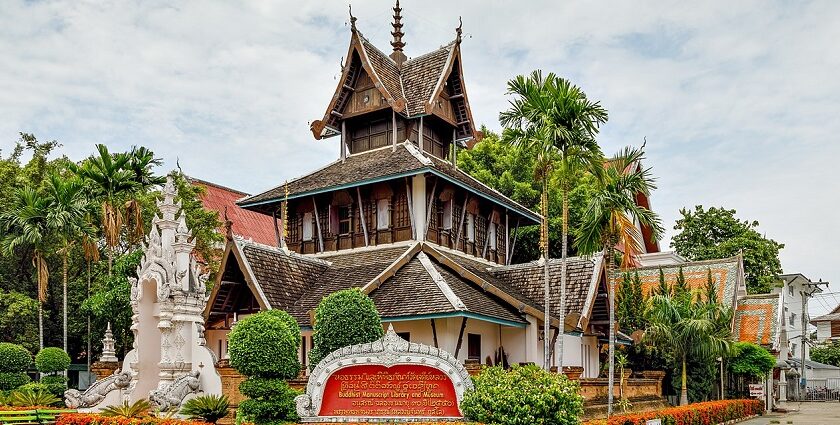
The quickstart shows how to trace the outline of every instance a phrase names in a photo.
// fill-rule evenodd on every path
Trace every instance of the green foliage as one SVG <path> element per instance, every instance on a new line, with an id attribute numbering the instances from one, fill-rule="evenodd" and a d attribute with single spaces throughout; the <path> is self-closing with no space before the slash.
<path id="1" fill-rule="evenodd" d="M 140 418 L 146 416 L 151 408 L 151 404 L 145 399 L 141 399 L 131 403 L 125 400 L 122 404 L 116 405 L 111 405 L 104 408 L 100 413 L 100 415 L 108 417 Z"/>
<path id="2" fill-rule="evenodd" d="M 209 423 L 214 424 L 220 419 L 226 416 L 229 410 L 229 402 L 227 396 L 223 395 L 203 395 L 191 399 L 184 403 L 180 413 L 187 416 L 192 419 L 201 419 Z"/>
<path id="3" fill-rule="evenodd" d="M 470 150 L 459 150 L 457 159 L 459 168 L 484 183 L 530 209 L 535 210 L 539 209 L 541 186 L 534 173 L 536 154 L 531 151 L 519 148 L 503 141 L 498 135 L 486 128 L 481 128 L 486 136 Z M 569 226 L 573 231 L 580 225 L 587 200 L 595 188 L 594 178 L 585 173 L 578 171 L 569 176 Z M 562 199 L 559 173 L 552 173 L 549 188 L 549 246 L 551 258 L 561 257 L 562 225 Z M 539 258 L 539 226 L 523 226 L 519 227 L 513 263 L 532 261 Z M 570 255 L 575 255 L 574 249 L 570 245 Z M 516 223 L 511 223 L 512 229 Z"/>
<path id="4" fill-rule="evenodd" d="M 66 371 L 72 361 L 69 356 L 63 349 L 56 347 L 46 347 L 38 352 L 38 353 L 35 357 L 35 365 L 38 371 L 42 373 L 51 374 Z"/>
<path id="5" fill-rule="evenodd" d="M 26 372 L 32 364 L 32 356 L 30 352 L 20 345 L 4 342 L 0 343 L 0 372 Z"/>
<path id="6" fill-rule="evenodd" d="M 736 217 L 736 211 L 712 207 L 708 209 L 698 205 L 694 210 L 680 209 L 681 216 L 674 227 L 679 233 L 672 238 L 671 246 L 681 255 L 691 260 L 701 260 L 731 257 L 742 251 L 748 291 L 752 293 L 767 293 L 772 289 L 775 277 L 782 272 L 779 252 L 785 245 L 763 236 L 758 230 L 758 221 L 741 220 Z"/>
<path id="7" fill-rule="evenodd" d="M 776 364 L 776 359 L 769 351 L 762 347 L 753 343 L 747 342 L 735 342 L 733 349 L 727 365 L 730 372 L 734 374 L 746 376 L 754 378 L 761 378 L 766 377 L 768 372 L 772 370 Z"/>
<path id="8" fill-rule="evenodd" d="M 310 365 L 313 369 L 324 357 L 336 350 L 346 346 L 374 341 L 382 337 L 384 333 L 379 314 L 372 300 L 358 288 L 353 288 L 336 292 L 324 298 L 319 304 L 315 312 L 315 322 L 313 328 L 313 348 L 310 353 Z"/>
<path id="9" fill-rule="evenodd" d="M 834 341 L 832 342 L 826 342 L 812 348 L 810 354 L 811 359 L 817 362 L 836 366 L 840 367 L 840 341 Z"/>
<path id="10" fill-rule="evenodd" d="M 687 284 L 683 271 L 683 267 L 680 267 L 678 273 L 676 281 L 673 290 L 675 297 L 687 297 L 691 295 L 691 291 Z"/>
<path id="11" fill-rule="evenodd" d="M 268 310 L 247 317 L 238 322 L 228 336 L 230 363 L 235 369 L 244 375 L 271 378 L 290 379 L 296 377 L 300 369 L 298 358 L 298 352 L 301 339 L 299 325 L 288 313 L 277 310 Z"/>
<path id="12" fill-rule="evenodd" d="M 707 279 L 705 287 L 705 301 L 709 303 L 713 303 L 718 301 L 717 291 L 715 283 L 712 276 L 710 267 L 707 271 Z"/>
<path id="13" fill-rule="evenodd" d="M 629 333 L 645 328 L 646 325 L 644 315 L 645 298 L 643 294 L 641 280 L 637 272 L 633 274 L 624 273 L 622 282 L 618 285 L 616 313 L 620 329 Z"/>
<path id="14" fill-rule="evenodd" d="M 43 376 L 40 380 L 40 384 L 44 385 L 46 390 L 59 398 L 63 398 L 64 393 L 67 388 L 67 377 L 60 375 L 49 375 Z"/>
<path id="15" fill-rule="evenodd" d="M 38 346 L 37 340 L 38 336 L 37 315 L 38 304 L 36 300 L 26 295 L 19 292 L 13 291 L 6 292 L 0 289 L 0 334 L 6 340 L 13 343 L 22 345 L 28 350 L 32 351 L 37 350 Z"/>
<path id="16" fill-rule="evenodd" d="M 286 421 L 296 421 L 298 418 L 296 413 L 294 399 L 299 393 L 290 387 L 286 381 L 275 378 L 263 378 L 249 377 L 239 385 L 240 393 L 250 398 L 240 403 L 237 412 L 245 421 L 253 422 L 259 425 L 266 424 L 277 424 Z"/>
<path id="17" fill-rule="evenodd" d="M 481 374 L 473 378 L 474 389 L 466 392 L 460 408 L 469 419 L 483 423 L 505 425 L 567 425 L 578 424 L 583 411 L 583 397 L 578 394 L 579 386 L 577 382 L 568 380 L 564 375 L 550 373 L 534 365 L 524 366 L 514 366 L 509 371 L 498 367 L 488 367 Z"/>
<path id="18" fill-rule="evenodd" d="M 687 390 L 687 394 L 689 403 L 696 403 L 710 400 L 715 383 L 720 379 L 719 371 L 715 357 L 691 357 L 686 360 Z M 681 363 L 675 360 L 671 367 L 671 380 L 670 384 L 672 388 L 678 391 L 681 387 Z"/>
<path id="19" fill-rule="evenodd" d="M 0 372 L 0 391 L 6 391 L 13 390 L 22 386 L 30 382 L 31 378 L 27 374 L 23 372 Z"/>
<path id="20" fill-rule="evenodd" d="M 81 304 L 81 312 L 91 315 L 93 328 L 97 332 L 91 337 L 95 341 L 101 340 L 108 323 L 112 324 L 118 353 L 124 354 L 131 348 L 133 341 L 133 334 L 130 330 L 132 313 L 130 301 L 130 286 L 129 277 L 136 277 L 136 271 L 143 254 L 141 250 L 137 249 L 126 254 L 116 257 L 113 266 L 113 273 L 109 278 L 105 264 L 100 264 L 97 271 L 97 278 L 92 285 L 92 295 Z"/>
<path id="21" fill-rule="evenodd" d="M 192 184 L 180 173 L 171 173 L 178 192 L 177 200 L 181 202 L 181 207 L 185 214 L 187 225 L 191 230 L 196 242 L 195 252 L 206 262 L 207 268 L 214 273 L 219 267 L 221 252 L 218 246 L 224 242 L 224 236 L 218 230 L 223 226 L 218 212 L 205 209 L 200 197 L 207 191 L 204 187 Z M 213 282 L 212 278 L 207 282 Z"/>
<path id="22" fill-rule="evenodd" d="M 52 406 L 60 404 L 61 400 L 42 388 L 35 389 L 21 389 L 13 392 L 10 396 L 11 404 L 14 406 Z"/>

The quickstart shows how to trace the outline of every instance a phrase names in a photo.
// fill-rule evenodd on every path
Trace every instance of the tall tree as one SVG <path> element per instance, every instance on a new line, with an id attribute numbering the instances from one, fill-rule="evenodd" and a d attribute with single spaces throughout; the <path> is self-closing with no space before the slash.
<path id="1" fill-rule="evenodd" d="M 663 269 L 659 267 L 659 274 L 658 287 L 655 294 L 661 295 L 665 295 L 670 296 L 671 294 L 671 290 L 666 280 Z"/>
<path id="2" fill-rule="evenodd" d="M 644 158 L 644 150 L 627 147 L 623 150 L 603 168 L 603 172 L 598 176 L 598 188 L 590 199 L 588 207 L 584 215 L 584 221 L 576 235 L 575 242 L 582 253 L 589 254 L 603 252 L 604 256 L 605 272 L 609 288 L 609 312 L 610 316 L 609 345 L 609 367 L 608 414 L 612 414 L 615 358 L 615 280 L 613 276 L 613 265 L 615 249 L 620 244 L 622 248 L 622 266 L 626 268 L 630 267 L 635 256 L 640 253 L 644 242 L 642 235 L 635 223 L 636 222 L 651 229 L 651 239 L 658 239 L 663 231 L 659 217 L 654 213 L 636 203 L 636 196 L 641 193 L 649 196 L 651 190 L 655 188 L 654 181 L 649 168 L 644 168 L 640 165 Z"/>
<path id="3" fill-rule="evenodd" d="M 46 221 L 53 234 L 60 243 L 61 247 L 58 252 L 62 259 L 62 286 L 63 300 L 62 304 L 63 344 L 64 351 L 68 351 L 67 338 L 67 326 L 68 272 L 70 251 L 78 237 L 82 235 L 86 229 L 85 215 L 87 211 L 88 200 L 85 195 L 84 188 L 80 180 L 72 176 L 62 176 L 57 173 L 52 173 L 47 178 L 47 182 L 45 186 L 45 194 L 47 205 Z"/>
<path id="4" fill-rule="evenodd" d="M 705 360 L 712 359 L 727 352 L 731 344 L 731 332 L 729 326 L 732 311 L 715 302 L 709 303 L 697 301 L 690 296 L 671 296 L 655 295 L 650 300 L 647 311 L 648 323 L 646 338 L 655 344 L 670 351 L 679 363 L 681 392 L 680 404 L 684 405 L 689 403 L 688 386 L 688 364 L 706 364 Z"/>
<path id="5" fill-rule="evenodd" d="M 95 194 L 101 201 L 101 211 L 100 220 L 102 232 L 108 251 L 108 273 L 111 274 L 115 247 L 119 244 L 123 223 L 123 213 L 120 207 L 121 200 L 134 191 L 137 185 L 134 173 L 126 167 L 131 159 L 129 155 L 122 153 L 111 154 L 105 145 L 97 144 L 97 154 L 83 161 L 81 165 L 71 164 L 71 170 L 90 184 Z"/>
<path id="6" fill-rule="evenodd" d="M 43 309 L 43 304 L 46 300 L 49 280 L 49 271 L 45 254 L 48 250 L 48 245 L 50 228 L 47 217 L 49 204 L 48 199 L 34 187 L 27 185 L 15 191 L 12 205 L 0 218 L 4 235 L 2 242 L 3 251 L 8 255 L 15 255 L 18 249 L 30 249 L 32 253 L 32 261 L 36 282 L 39 305 L 38 310 L 39 332 L 39 348 L 43 348 L 44 344 Z"/>
<path id="7" fill-rule="evenodd" d="M 128 158 L 126 168 L 130 173 L 135 184 L 125 205 L 125 209 L 128 223 L 128 239 L 131 244 L 135 244 L 145 236 L 143 224 L 144 223 L 142 207 L 137 195 L 144 193 L 157 186 L 164 184 L 167 177 L 155 175 L 153 169 L 154 166 L 160 166 L 163 161 L 159 158 L 155 158 L 152 151 L 144 147 L 138 147 L 134 146 L 127 154 Z"/>
<path id="8" fill-rule="evenodd" d="M 776 276 L 782 272 L 779 252 L 785 245 L 768 238 L 758 232 L 759 221 L 742 220 L 736 217 L 736 210 L 712 207 L 707 209 L 698 205 L 693 210 L 685 209 L 680 210 L 681 217 L 673 228 L 679 232 L 672 238 L 671 246 L 681 255 L 691 260 L 700 260 L 730 257 L 741 253 L 743 257 L 747 287 L 749 293 L 767 293 L 772 289 Z"/>
<path id="9" fill-rule="evenodd" d="M 566 260 L 568 252 L 569 212 L 569 184 L 576 171 L 582 168 L 594 169 L 593 165 L 601 163 L 603 155 L 595 139 L 600 125 L 606 122 L 608 114 L 599 102 L 591 101 L 581 89 L 567 80 L 550 73 L 544 77 L 538 69 L 528 77 L 520 75 L 508 82 L 508 93 L 514 96 L 507 111 L 500 112 L 500 123 L 506 127 L 505 137 L 514 144 L 537 153 L 536 174 L 543 185 L 541 206 L 543 218 L 541 230 L 541 245 L 545 262 L 546 344 L 548 344 L 549 315 L 548 311 L 549 295 L 548 260 L 549 256 L 548 225 L 548 186 L 552 171 L 559 171 L 562 196 L 561 279 L 559 315 L 560 321 L 560 335 L 564 332 L 565 314 Z M 562 370 L 563 349 L 561 336 L 558 340 L 558 359 Z M 545 366 L 549 365 L 551 349 L 546 345 L 545 356 Z"/>

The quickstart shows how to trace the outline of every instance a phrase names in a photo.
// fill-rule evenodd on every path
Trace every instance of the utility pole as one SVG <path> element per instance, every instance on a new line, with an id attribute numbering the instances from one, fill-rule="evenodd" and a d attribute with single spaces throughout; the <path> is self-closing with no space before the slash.
<path id="1" fill-rule="evenodd" d="M 828 286 L 829 282 L 823 282 L 821 278 L 819 282 L 813 282 L 809 281 L 803 285 L 802 291 L 800 291 L 801 297 L 801 353 L 801 381 L 800 388 L 805 391 L 805 395 L 807 396 L 806 359 L 807 329 L 807 298 L 812 297 L 814 294 L 823 292 L 819 285 L 824 285 Z"/>

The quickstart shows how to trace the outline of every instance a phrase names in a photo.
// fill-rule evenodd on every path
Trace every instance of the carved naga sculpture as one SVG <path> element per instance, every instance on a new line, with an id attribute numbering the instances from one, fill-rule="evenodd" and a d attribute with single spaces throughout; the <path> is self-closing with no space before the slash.
<path id="1" fill-rule="evenodd" d="M 150 393 L 149 399 L 153 406 L 162 411 L 168 411 L 174 408 L 179 408 L 187 395 L 198 391 L 200 384 L 198 377 L 200 373 L 199 371 L 191 371 L 174 381 L 169 385 L 161 389 L 155 390 Z"/>
<path id="2" fill-rule="evenodd" d="M 66 405 L 70 408 L 84 408 L 91 407 L 101 402 L 110 391 L 117 389 L 124 389 L 128 387 L 131 381 L 131 372 L 121 372 L 117 369 L 113 374 L 106 378 L 97 381 L 83 392 L 73 389 L 66 390 L 64 394 Z"/>

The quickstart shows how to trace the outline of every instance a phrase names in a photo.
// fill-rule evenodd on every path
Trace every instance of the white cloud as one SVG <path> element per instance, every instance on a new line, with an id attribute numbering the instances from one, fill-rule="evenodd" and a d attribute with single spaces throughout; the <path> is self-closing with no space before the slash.
<path id="1" fill-rule="evenodd" d="M 678 1 L 646 2 L 454 2 L 403 0 L 407 53 L 417 55 L 453 39 L 458 14 L 464 16 L 464 67 L 475 118 L 497 129 L 497 114 L 506 106 L 505 81 L 514 75 L 539 68 L 571 78 L 609 109 L 611 118 L 601 138 L 607 153 L 647 137 L 650 163 L 661 180 L 652 202 L 670 228 L 680 207 L 701 204 L 737 208 L 741 217 L 760 220 L 762 231 L 787 245 L 783 253 L 784 270 L 837 282 L 834 290 L 840 290 L 840 273 L 831 265 L 840 255 L 840 231 L 827 220 L 840 208 L 835 160 L 839 153 L 840 80 L 835 77 L 840 55 L 833 42 L 840 37 L 840 4 L 826 0 L 802 3 L 745 1 L 689 3 Z M 0 9 L 0 148 L 10 147 L 18 131 L 35 132 L 40 138 L 61 140 L 64 153 L 76 158 L 91 153 L 93 143 L 104 142 L 118 149 L 141 143 L 165 158 L 167 167 L 174 167 L 176 156 L 187 173 L 253 192 L 314 169 L 338 156 L 336 140 L 313 141 L 307 122 L 320 117 L 333 91 L 341 57 L 346 54 L 348 35 L 346 4 L 334 2 L 164 2 L 72 2 L 2 2 Z M 390 1 L 353 2 L 359 28 L 380 47 L 388 48 Z"/>

